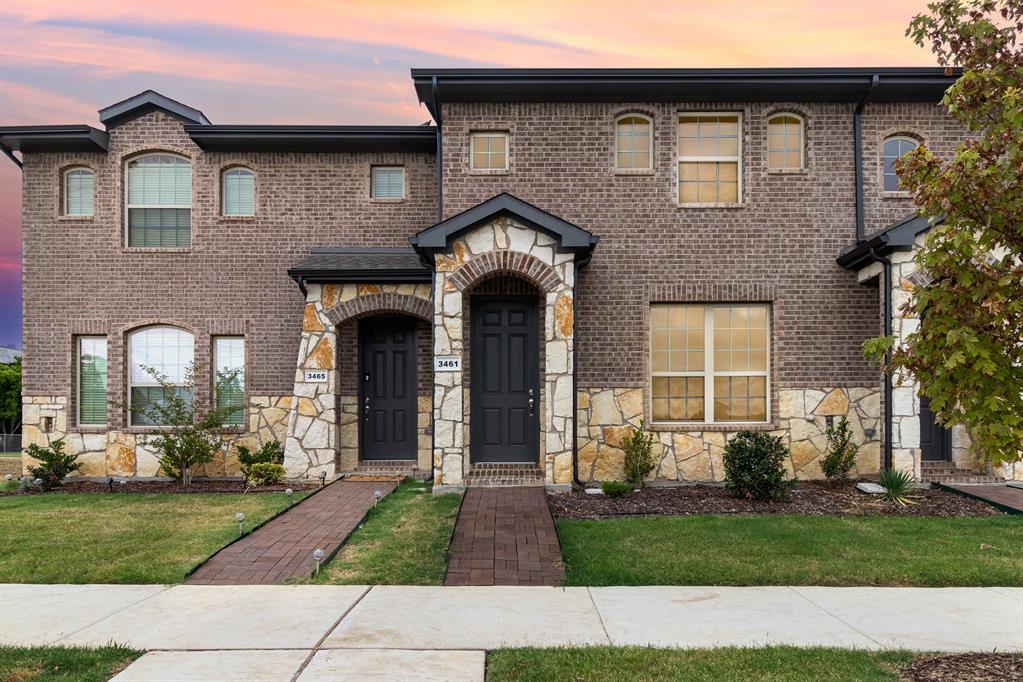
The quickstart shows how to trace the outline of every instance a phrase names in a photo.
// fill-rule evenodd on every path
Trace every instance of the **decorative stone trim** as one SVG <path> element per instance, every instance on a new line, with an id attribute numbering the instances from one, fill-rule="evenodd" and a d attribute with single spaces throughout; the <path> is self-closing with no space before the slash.
<path id="1" fill-rule="evenodd" d="M 777 425 L 769 432 L 781 437 L 791 454 L 786 464 L 790 475 L 800 479 L 818 479 L 823 477 L 820 463 L 827 450 L 825 431 L 829 419 L 847 418 L 860 449 L 856 461 L 857 475 L 876 473 L 879 467 L 880 439 L 879 419 L 880 393 L 878 389 L 854 387 L 822 389 L 781 389 Z M 580 388 L 577 395 L 578 461 L 579 477 L 585 481 L 622 480 L 624 453 L 620 445 L 633 428 L 639 428 L 646 400 L 644 388 Z M 653 451 L 657 464 L 647 480 L 701 482 L 724 480 L 723 454 L 727 441 L 744 428 L 732 424 L 727 431 L 710 429 L 696 425 L 689 432 L 678 424 L 670 430 L 650 428 L 655 435 Z"/>
<path id="2" fill-rule="evenodd" d="M 465 291 L 477 282 L 489 276 L 504 273 L 516 273 L 537 286 L 543 291 L 553 291 L 562 282 L 557 272 L 549 265 L 526 253 L 508 250 L 498 250 L 484 253 L 466 262 L 456 271 L 449 276 L 448 281 L 460 291 Z"/>

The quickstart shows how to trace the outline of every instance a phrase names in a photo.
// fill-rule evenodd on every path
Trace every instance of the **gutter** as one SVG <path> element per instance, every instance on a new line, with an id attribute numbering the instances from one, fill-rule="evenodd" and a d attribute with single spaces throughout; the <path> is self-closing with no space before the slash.
<path id="1" fill-rule="evenodd" d="M 884 413 L 884 429 L 883 462 L 885 468 L 892 468 L 892 439 L 893 417 L 892 394 L 892 377 L 888 371 L 883 371 Z M 871 248 L 869 254 L 872 260 L 881 264 L 883 269 L 884 303 L 884 336 L 890 336 L 892 332 L 892 265 L 890 260 L 886 257 L 879 255 L 874 248 Z"/>
<path id="2" fill-rule="evenodd" d="M 861 115 L 864 108 L 879 83 L 879 74 L 873 74 L 869 87 L 857 104 L 853 114 L 854 136 L 855 207 L 856 217 L 856 230 L 857 244 L 865 240 L 865 227 L 863 185 L 862 136 L 862 126 Z"/>

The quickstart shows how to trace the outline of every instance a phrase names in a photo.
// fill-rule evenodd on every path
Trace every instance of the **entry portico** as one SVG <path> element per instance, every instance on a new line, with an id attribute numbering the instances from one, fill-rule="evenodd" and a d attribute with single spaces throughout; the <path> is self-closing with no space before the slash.
<path id="1" fill-rule="evenodd" d="M 410 237 L 413 249 L 318 249 L 288 271 L 305 293 L 306 301 L 285 450 L 287 475 L 308 478 L 352 470 L 373 459 L 413 461 L 422 472 L 432 468 L 436 486 L 461 487 L 474 464 L 501 462 L 536 466 L 548 486 L 573 483 L 575 288 L 577 269 L 587 263 L 599 238 L 586 231 L 505 193 Z"/>

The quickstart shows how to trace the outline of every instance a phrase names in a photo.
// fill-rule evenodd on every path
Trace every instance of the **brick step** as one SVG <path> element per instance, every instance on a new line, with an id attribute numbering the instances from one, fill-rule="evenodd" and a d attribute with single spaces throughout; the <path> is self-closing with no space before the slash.
<path id="1" fill-rule="evenodd" d="M 544 486 L 544 473 L 536 464 L 475 463 L 464 479 L 465 485 L 469 487 L 499 487 L 522 486 Z"/>
<path id="2" fill-rule="evenodd" d="M 921 466 L 921 479 L 926 482 L 947 483 L 969 483 L 978 484 L 1003 482 L 1002 478 L 989 473 L 976 472 L 965 469 L 958 468 L 953 465 L 938 463 L 933 464 L 924 462 Z"/>
<path id="3" fill-rule="evenodd" d="M 360 462 L 354 470 L 339 472 L 344 476 L 396 476 L 402 478 L 411 477 L 421 480 L 425 479 L 429 472 L 419 471 L 416 462 L 409 460 L 368 460 Z"/>

